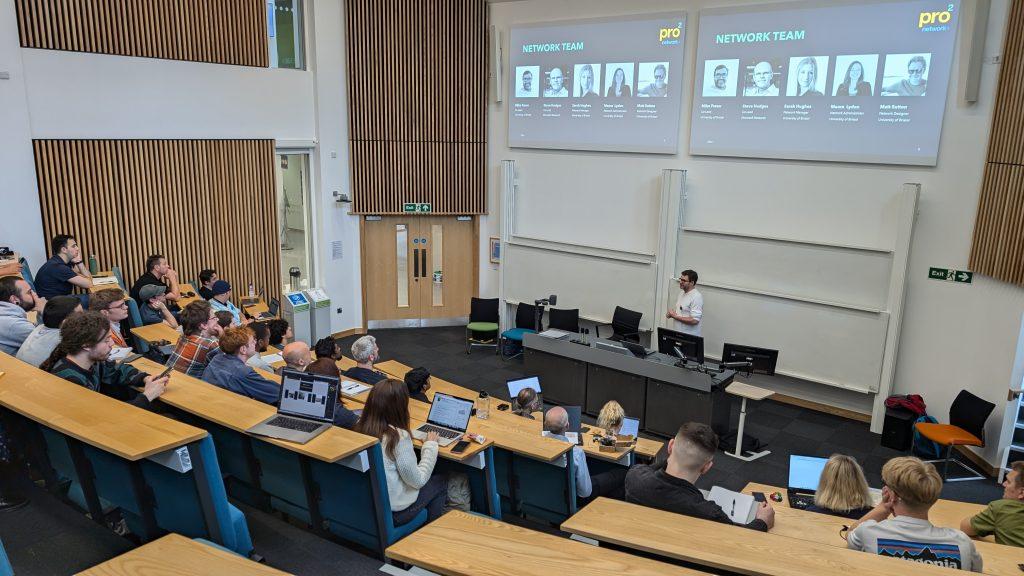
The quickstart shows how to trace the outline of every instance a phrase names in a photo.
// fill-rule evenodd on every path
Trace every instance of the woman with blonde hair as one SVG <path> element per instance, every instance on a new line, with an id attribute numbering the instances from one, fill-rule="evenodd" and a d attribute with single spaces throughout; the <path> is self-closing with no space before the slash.
<path id="1" fill-rule="evenodd" d="M 606 430 L 608 434 L 614 435 L 620 431 L 625 415 L 624 410 L 618 402 L 614 400 L 609 400 L 602 408 L 599 413 L 597 420 L 597 427 Z"/>
<path id="2" fill-rule="evenodd" d="M 821 474 L 813 505 L 806 509 L 810 511 L 845 517 L 852 519 L 859 519 L 873 508 L 873 501 L 862 468 L 854 458 L 840 454 L 833 454 L 826 464 Z"/>

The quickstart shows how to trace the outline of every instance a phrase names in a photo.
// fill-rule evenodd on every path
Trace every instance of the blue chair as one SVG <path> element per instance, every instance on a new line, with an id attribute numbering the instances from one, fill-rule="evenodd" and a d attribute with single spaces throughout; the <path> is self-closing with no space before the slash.
<path id="1" fill-rule="evenodd" d="M 515 326 L 517 327 L 502 332 L 499 343 L 499 350 L 502 360 L 509 359 L 522 355 L 522 350 L 521 345 L 523 340 L 523 336 L 528 333 L 536 333 L 535 327 L 536 323 L 536 315 L 537 307 L 531 304 L 519 303 L 516 308 Z M 506 341 L 516 342 L 520 344 L 519 352 L 511 356 L 506 357 L 504 354 Z"/>
<path id="2" fill-rule="evenodd" d="M 19 258 L 19 263 L 21 266 L 21 273 L 22 277 L 30 286 L 34 291 L 35 289 L 34 277 L 28 262 L 24 257 Z"/>
<path id="3" fill-rule="evenodd" d="M 3 546 L 2 541 L 0 541 L 0 576 L 13 576 L 13 569 L 8 559 L 7 555 Z"/>
<path id="4" fill-rule="evenodd" d="M 138 304 L 134 299 L 129 297 L 126 301 L 129 309 L 129 324 L 131 328 L 143 326 L 143 324 Z M 137 352 L 144 354 L 148 352 L 150 347 L 147 341 L 133 334 L 132 334 L 135 344 L 135 348 Z"/>

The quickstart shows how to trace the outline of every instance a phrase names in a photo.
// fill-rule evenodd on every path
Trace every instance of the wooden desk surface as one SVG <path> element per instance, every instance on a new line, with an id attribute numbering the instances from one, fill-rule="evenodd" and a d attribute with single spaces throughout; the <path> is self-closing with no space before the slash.
<path id="1" fill-rule="evenodd" d="M 183 295 L 176 302 L 179 307 L 183 308 L 193 302 L 203 299 L 195 289 L 191 283 L 179 283 L 179 293 Z M 190 293 L 195 294 L 190 297 L 184 295 Z"/>
<path id="2" fill-rule="evenodd" d="M 852 550 L 704 520 L 599 497 L 561 525 L 562 530 L 587 537 L 702 565 L 712 569 L 726 570 L 750 576 L 818 576 L 826 574 L 855 574 L 859 576 L 906 575 L 939 576 L 944 568 L 874 555 Z"/>
<path id="3" fill-rule="evenodd" d="M 88 291 L 91 293 L 95 293 L 103 290 L 112 289 L 122 289 L 119 283 L 115 282 L 111 283 L 106 283 L 96 284 L 94 279 L 94 283 L 89 286 Z M 98 274 L 93 276 L 93 278 L 105 278 L 110 276 L 102 276 Z"/>
<path id="4" fill-rule="evenodd" d="M 241 433 L 276 413 L 276 409 L 272 406 L 202 381 L 177 371 L 172 370 L 166 391 L 161 397 L 161 401 L 204 419 Z M 377 439 L 334 426 L 304 445 L 260 436 L 254 436 L 261 440 L 325 462 L 336 462 L 376 444 Z M 141 358 L 131 364 L 150 373 L 163 367 L 147 358 Z"/>
<path id="5" fill-rule="evenodd" d="M 130 328 L 131 333 L 141 338 L 152 345 L 156 342 L 163 340 L 167 341 L 172 345 L 176 344 L 182 333 L 163 322 L 137 327 Z"/>
<path id="6" fill-rule="evenodd" d="M 125 459 L 134 461 L 202 439 L 207 435 L 205 431 L 108 397 L 45 372 L 22 362 L 11 356 L 0 353 L 0 371 L 7 373 L 0 380 L 0 405 L 55 430 Z"/>
<path id="7" fill-rule="evenodd" d="M 667 575 L 697 575 L 701 572 L 582 543 L 512 525 L 485 517 L 452 511 L 385 550 L 387 557 L 448 576 L 459 575 L 527 575 L 548 576 L 555 574 L 618 576 Z"/>
<path id="8" fill-rule="evenodd" d="M 80 573 L 79 576 L 135 576 L 143 574 L 147 576 L 202 576 L 215 573 L 220 576 L 253 575 L 273 576 L 285 573 L 245 558 L 176 534 L 172 533 Z"/>
<path id="9" fill-rule="evenodd" d="M 269 308 L 265 301 L 261 298 L 257 298 L 255 303 L 240 306 L 245 313 L 251 316 L 258 318 L 262 314 L 269 314 Z M 244 300 L 250 300 L 247 298 L 240 298 L 240 302 Z"/>
<path id="10" fill-rule="evenodd" d="M 431 376 L 431 390 L 426 393 L 431 400 L 435 391 L 471 399 L 475 398 L 479 393 L 437 377 Z M 376 369 L 402 380 L 411 367 L 395 360 L 391 360 L 375 364 Z M 639 438 L 634 449 L 639 455 L 652 459 L 662 448 L 664 442 L 643 438 Z M 509 411 L 501 411 L 496 408 L 502 405 L 507 405 L 511 407 L 511 403 L 492 396 L 491 413 L 496 421 L 502 421 L 506 418 L 511 418 L 515 421 L 535 422 L 514 415 Z M 626 453 L 613 454 L 600 452 L 593 443 L 585 440 L 584 445 L 585 450 L 589 456 L 607 460 L 617 460 L 623 457 Z M 541 421 L 535 421 L 538 435 L 542 428 Z"/>
<path id="11" fill-rule="evenodd" d="M 771 502 L 776 511 L 775 525 L 770 532 L 773 534 L 842 548 L 846 548 L 846 542 L 840 535 L 840 531 L 844 525 L 850 525 L 852 521 L 845 518 L 790 508 L 785 499 L 782 503 Z M 975 545 L 983 560 L 984 573 L 996 576 L 1016 576 L 1021 574 L 1018 564 L 1024 561 L 1024 553 L 1018 548 L 996 544 L 991 536 L 981 540 L 975 540 Z M 744 492 L 749 493 L 759 491 L 767 494 L 779 490 L 785 496 L 786 490 L 771 486 L 751 483 L 744 488 Z M 958 505 L 974 507 L 979 505 L 944 500 L 940 500 L 947 508 L 947 513 L 960 509 Z M 958 528 L 959 519 L 954 526 L 936 523 L 936 515 L 930 514 L 930 520 L 937 525 Z M 939 506 L 937 502 L 932 510 Z"/>

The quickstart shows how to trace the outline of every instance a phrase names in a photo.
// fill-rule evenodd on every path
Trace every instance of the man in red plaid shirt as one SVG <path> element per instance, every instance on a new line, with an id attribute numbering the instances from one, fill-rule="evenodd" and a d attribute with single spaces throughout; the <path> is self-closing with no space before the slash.
<path id="1" fill-rule="evenodd" d="M 175 349 L 169 358 L 166 365 L 196 378 L 201 378 L 204 371 L 215 350 L 218 350 L 218 339 L 223 330 L 220 326 L 210 304 L 204 300 L 198 300 L 189 304 L 181 311 L 179 319 L 183 332 L 182 336 L 178 341 Z"/>

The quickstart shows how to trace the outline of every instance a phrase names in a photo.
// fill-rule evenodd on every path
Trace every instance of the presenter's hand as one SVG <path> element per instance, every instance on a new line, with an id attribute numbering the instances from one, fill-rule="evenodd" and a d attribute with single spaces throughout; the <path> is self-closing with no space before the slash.
<path id="1" fill-rule="evenodd" d="M 439 438 L 439 434 L 436 432 L 428 432 L 426 436 L 426 442 L 438 442 Z"/>
<path id="2" fill-rule="evenodd" d="M 150 402 L 162 395 L 166 388 L 166 385 L 169 379 L 169 376 L 165 376 L 161 378 L 157 378 L 156 376 L 151 375 L 144 378 L 145 385 L 143 394 Z"/>
<path id="3" fill-rule="evenodd" d="M 668 312 L 667 310 L 666 317 L 669 318 L 675 318 L 673 311 L 669 310 Z"/>
<path id="4" fill-rule="evenodd" d="M 755 513 L 755 518 L 764 521 L 769 529 L 773 528 L 774 524 L 775 514 L 773 507 L 767 502 L 761 502 Z"/>

